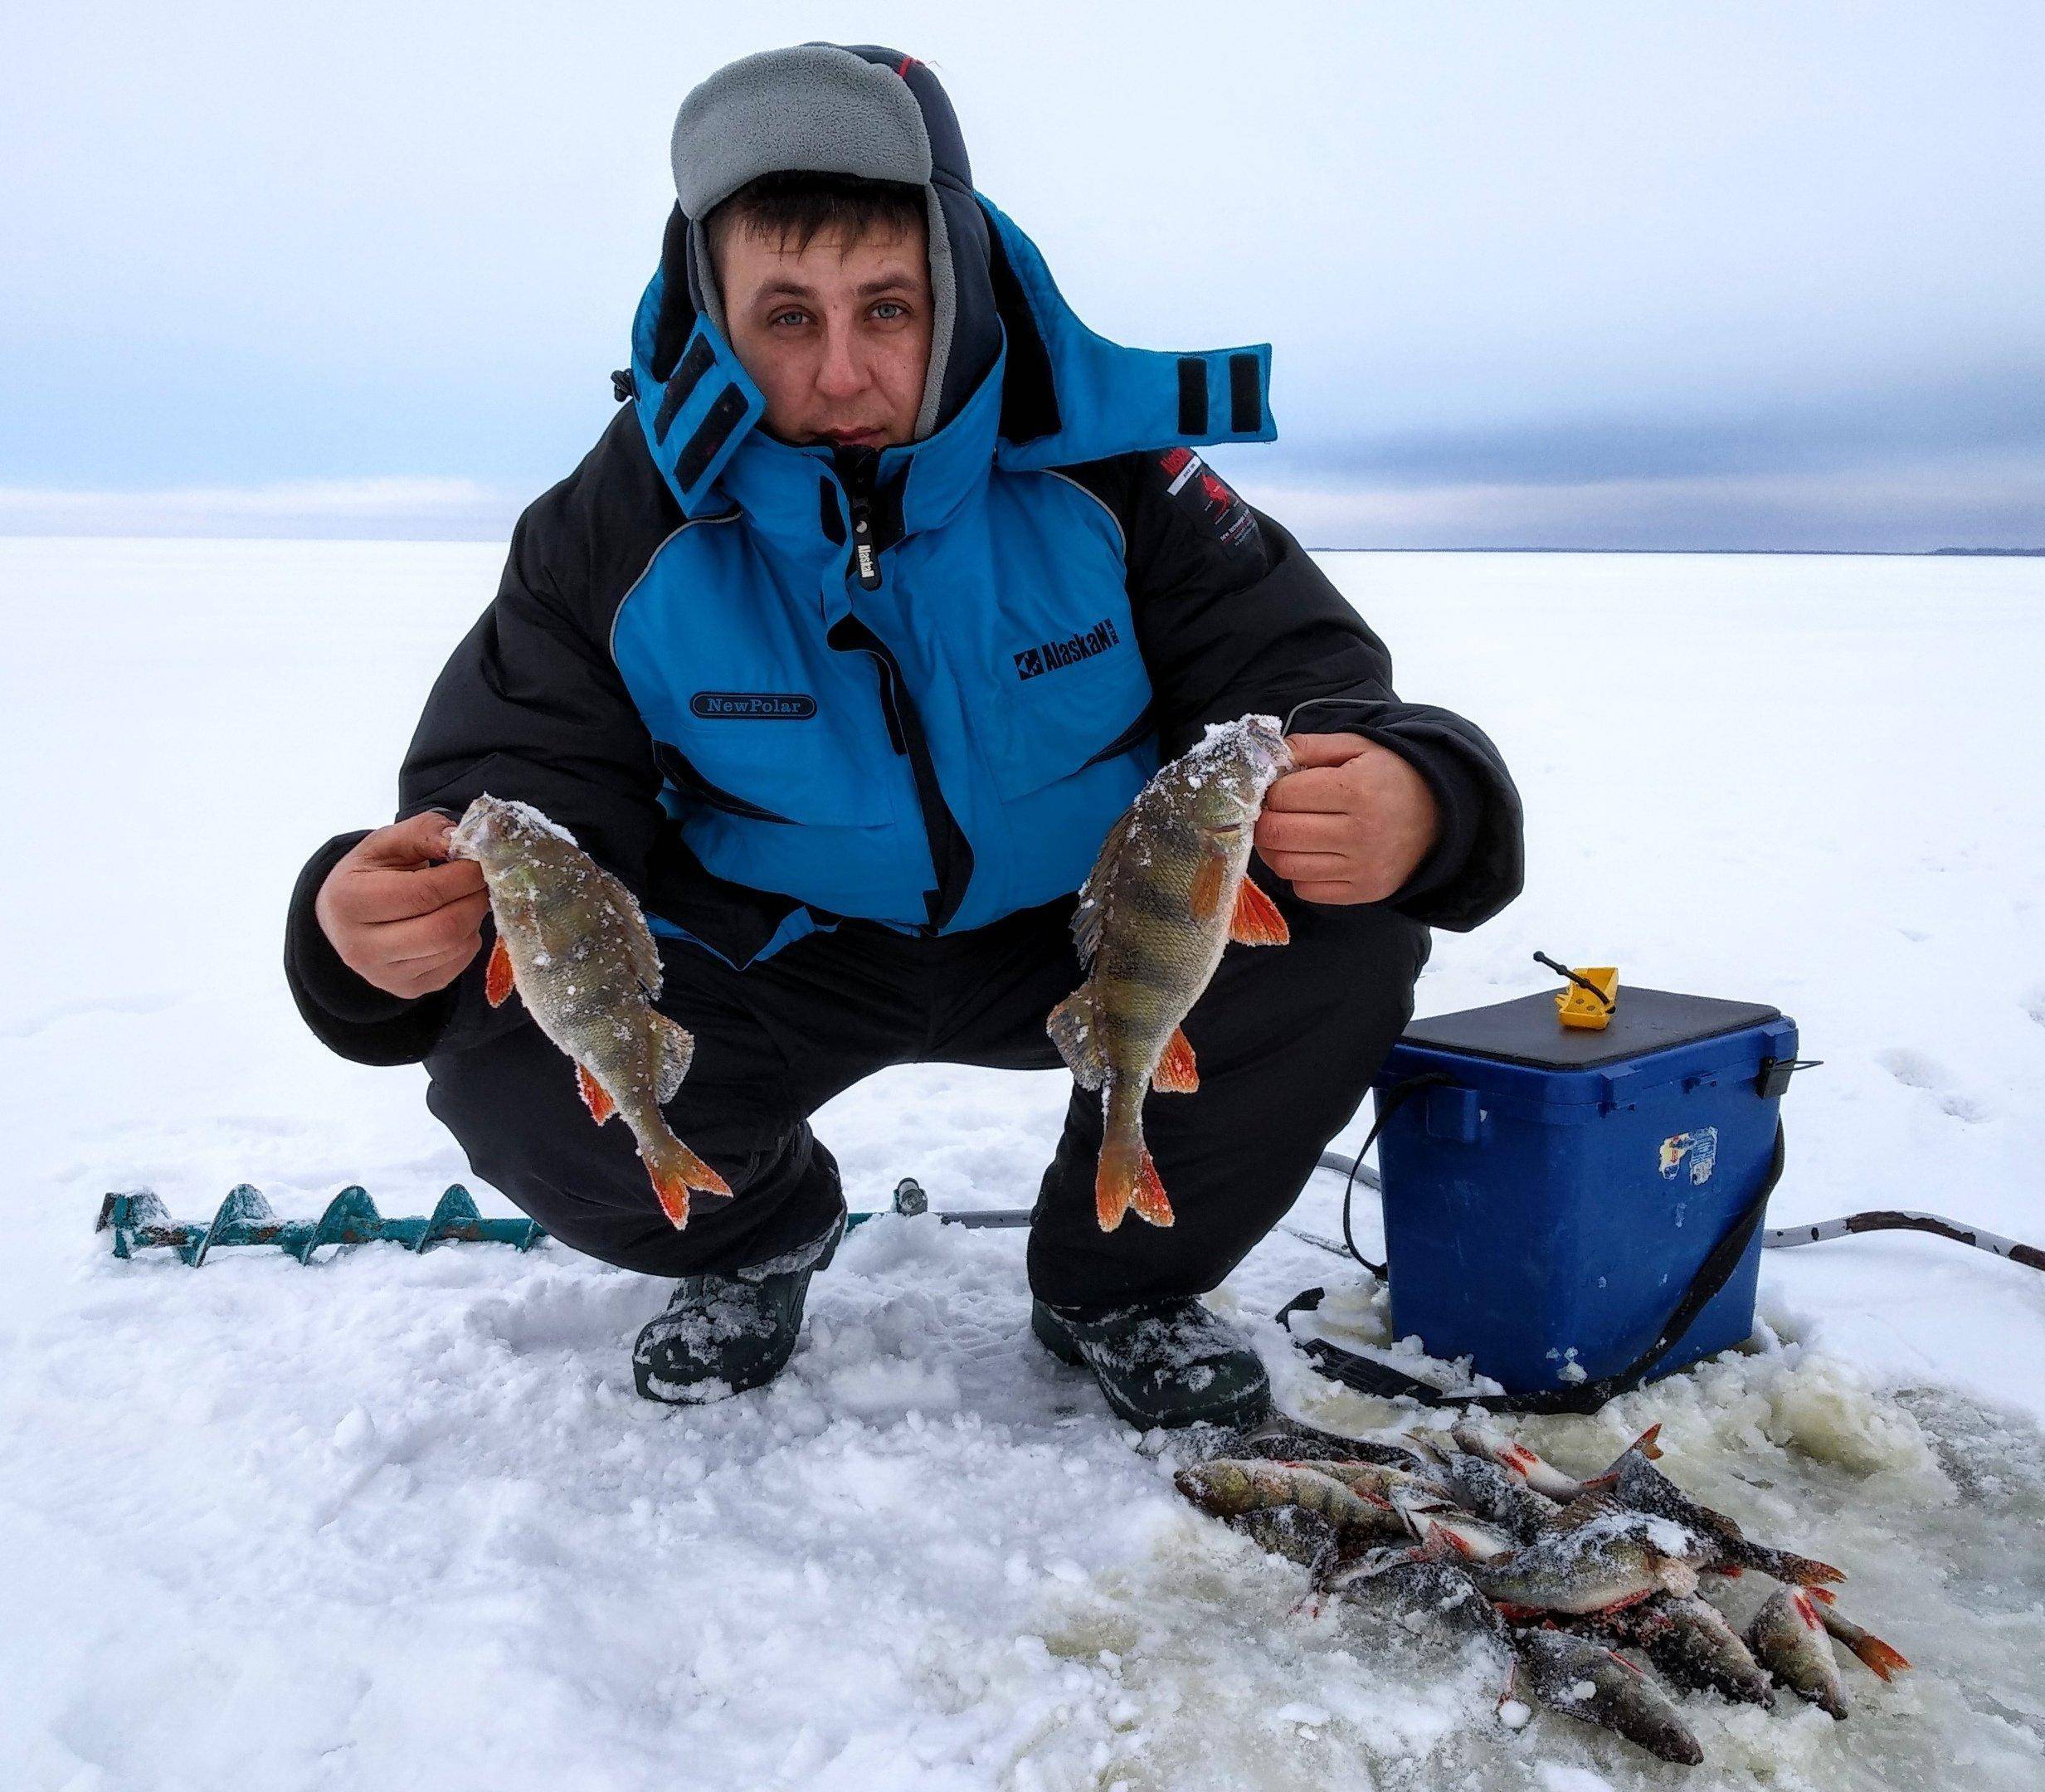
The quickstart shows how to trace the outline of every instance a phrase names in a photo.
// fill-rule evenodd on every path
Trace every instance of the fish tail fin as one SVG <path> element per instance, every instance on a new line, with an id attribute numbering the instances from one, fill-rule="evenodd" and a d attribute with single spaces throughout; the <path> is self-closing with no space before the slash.
<path id="1" fill-rule="evenodd" d="M 679 1139 L 660 1145 L 655 1153 L 640 1152 L 663 1211 L 678 1230 L 685 1228 L 689 1220 L 692 1191 L 729 1199 L 733 1191 L 721 1176 Z"/>
<path id="2" fill-rule="evenodd" d="M 1848 1643 L 1847 1646 L 1862 1664 L 1882 1680 L 1888 1681 L 1895 1672 L 1910 1668 L 1911 1663 L 1894 1648 L 1872 1635 L 1862 1633 L 1857 1639 Z"/>
<path id="3" fill-rule="evenodd" d="M 693 1036 L 679 1024 L 655 1010 L 648 1010 L 654 1031 L 657 1055 L 655 1094 L 663 1104 L 673 1099 L 692 1064 L 694 1045 Z"/>
<path id="4" fill-rule="evenodd" d="M 1175 1223 L 1175 1216 L 1151 1153 L 1147 1147 L 1142 1152 L 1141 1162 L 1133 1194 L 1133 1204 L 1139 1216 L 1155 1226 L 1169 1227 Z"/>
<path id="5" fill-rule="evenodd" d="M 1089 981 L 1054 1007 L 1046 1020 L 1046 1030 L 1080 1087 L 1091 1090 L 1102 1087 L 1105 1069 L 1100 1055 L 1095 1030 L 1096 1012 Z"/>
<path id="6" fill-rule="evenodd" d="M 1770 1551 L 1766 1561 L 1758 1564 L 1765 1573 L 1804 1589 L 1823 1583 L 1838 1582 L 1847 1579 L 1844 1570 L 1823 1562 L 1780 1551 Z"/>
<path id="7" fill-rule="evenodd" d="M 1166 1226 L 1172 1223 L 1171 1210 L 1144 1139 L 1142 1127 L 1142 1083 L 1137 1084 L 1132 1093 L 1125 1081 L 1111 1076 L 1105 1080 L 1103 1137 L 1096 1176 L 1097 1219 L 1103 1232 L 1116 1230 L 1132 1205 L 1150 1223 Z"/>

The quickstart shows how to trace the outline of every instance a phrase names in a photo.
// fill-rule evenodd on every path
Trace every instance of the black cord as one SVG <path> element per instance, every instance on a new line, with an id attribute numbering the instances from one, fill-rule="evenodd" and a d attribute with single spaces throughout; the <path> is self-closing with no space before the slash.
<path id="1" fill-rule="evenodd" d="M 1368 1152 L 1391 1115 L 1414 1094 L 1426 1088 L 1453 1083 L 1454 1079 L 1444 1072 L 1430 1072 L 1405 1079 L 1383 1093 L 1378 1099 L 1376 1118 L 1351 1164 L 1345 1186 L 1341 1215 L 1343 1243 L 1351 1258 L 1380 1279 L 1385 1276 L 1387 1266 L 1365 1258 L 1354 1243 L 1351 1225 L 1351 1200 L 1356 1179 L 1365 1154 Z"/>
<path id="2" fill-rule="evenodd" d="M 1532 955 L 1535 961 L 1559 973 L 1573 984 L 1589 992 L 1600 1002 L 1608 1013 L 1615 1010 L 1616 1000 L 1582 975 L 1539 951 L 1536 951 Z"/>
<path id="3" fill-rule="evenodd" d="M 1341 1212 L 1341 1228 L 1343 1242 L 1350 1254 L 1356 1262 L 1380 1280 L 1384 1278 L 1386 1272 L 1386 1264 L 1374 1262 L 1363 1256 L 1354 1241 L 1351 1219 L 1351 1200 L 1357 1169 L 1362 1161 L 1361 1150 L 1356 1159 L 1352 1160 L 1345 1186 Z"/>

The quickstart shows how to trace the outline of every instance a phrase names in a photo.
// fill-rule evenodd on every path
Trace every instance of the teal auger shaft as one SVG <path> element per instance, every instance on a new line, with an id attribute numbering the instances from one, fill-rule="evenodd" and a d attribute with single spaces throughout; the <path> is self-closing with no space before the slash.
<path id="1" fill-rule="evenodd" d="M 322 1245 L 392 1242 L 417 1253 L 441 1242 L 509 1244 L 523 1253 L 550 1234 L 531 1220 L 484 1219 L 467 1189 L 458 1184 L 446 1188 L 431 1215 L 384 1219 L 361 1186 L 343 1189 L 317 1220 L 279 1219 L 259 1190 L 243 1183 L 231 1191 L 210 1222 L 203 1225 L 173 1221 L 161 1200 L 148 1190 L 105 1195 L 95 1230 L 110 1234 L 113 1254 L 124 1260 L 141 1249 L 172 1248 L 187 1265 L 199 1267 L 214 1246 L 275 1245 L 305 1264 Z"/>

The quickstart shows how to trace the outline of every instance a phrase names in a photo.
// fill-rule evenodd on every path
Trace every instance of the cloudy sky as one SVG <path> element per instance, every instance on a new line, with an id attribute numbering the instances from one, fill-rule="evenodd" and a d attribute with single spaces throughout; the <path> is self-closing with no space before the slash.
<path id="1" fill-rule="evenodd" d="M 571 468 L 610 415 L 609 383 L 670 201 L 666 139 L 681 94 L 725 60 L 807 37 L 895 44 L 936 66 L 963 117 L 980 187 L 1038 239 L 1077 309 L 1106 334 L 1166 348 L 1270 338 L 1281 443 L 1226 461 L 1237 480 L 1317 545 L 1900 548 L 2045 541 L 2045 8 L 2031 0 L 1379 0 L 1368 5 L 697 6 L 194 2 L 12 8 L 0 50 L 0 531 L 502 535 L 519 505 Z"/>

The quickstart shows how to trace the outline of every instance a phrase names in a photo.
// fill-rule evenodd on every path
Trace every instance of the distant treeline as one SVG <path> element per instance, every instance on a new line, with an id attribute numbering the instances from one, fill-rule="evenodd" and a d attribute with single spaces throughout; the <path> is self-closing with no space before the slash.
<path id="1" fill-rule="evenodd" d="M 1946 547 L 1931 551 L 1934 554 L 1942 556 L 2036 557 L 2045 556 L 2045 548 L 2035 547 L 1973 548 L 1960 547 Z"/>

